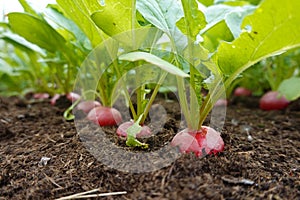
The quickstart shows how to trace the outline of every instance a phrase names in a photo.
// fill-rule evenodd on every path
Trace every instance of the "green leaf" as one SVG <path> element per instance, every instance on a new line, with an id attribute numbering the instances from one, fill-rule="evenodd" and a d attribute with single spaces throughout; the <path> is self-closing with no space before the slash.
<path id="1" fill-rule="evenodd" d="M 2 57 L 0 54 L 0 63 L 1 67 L 0 69 L 1 75 L 3 74 L 7 74 L 9 75 L 13 73 L 13 68 L 6 63 L 5 60 L 1 60 L 5 58 L 6 57 Z"/>
<path id="2" fill-rule="evenodd" d="M 127 136 L 126 145 L 132 147 L 141 147 L 145 149 L 149 148 L 148 147 L 148 144 L 144 143 L 141 142 L 136 139 L 136 135 L 142 130 L 142 128 L 139 124 L 139 122 L 136 122 L 126 130 Z"/>
<path id="3" fill-rule="evenodd" d="M 201 32 L 202 34 L 209 30 L 220 22 L 225 21 L 228 27 L 236 39 L 239 36 L 242 31 L 240 27 L 241 27 L 242 22 L 245 17 L 246 16 L 254 12 L 254 11 L 256 7 L 251 5 L 241 6 L 236 6 L 238 7 L 233 6 L 223 5 L 216 5 L 208 7 L 204 12 L 208 24 Z"/>
<path id="4" fill-rule="evenodd" d="M 258 5 L 261 1 L 262 0 L 236 0 L 238 1 L 234 0 L 214 0 L 214 4 L 226 3 L 229 4 L 243 4 L 248 3 L 249 5 L 249 3 L 254 5 Z"/>
<path id="5" fill-rule="evenodd" d="M 84 47 L 88 49 L 92 49 L 91 43 L 90 42 L 87 37 L 75 23 L 71 20 L 67 18 L 61 13 L 56 9 L 52 7 L 48 7 L 45 11 L 45 14 L 47 18 L 48 18 L 62 28 L 68 30 L 68 32 L 72 34 L 76 40 L 76 43 L 78 47 Z"/>
<path id="6" fill-rule="evenodd" d="M 3 74 L 1 75 L 0 76 L 1 81 L 0 90 L 0 94 L 3 95 L 8 95 L 6 96 L 13 95 L 19 95 L 22 91 L 23 88 L 21 87 L 22 83 L 20 82 L 18 82 L 18 78 L 12 76 L 8 74 Z"/>
<path id="7" fill-rule="evenodd" d="M 242 24 L 242 27 L 247 28 L 239 37 L 231 43 L 227 43 L 223 42 L 219 47 L 215 55 L 218 61 L 219 66 L 224 75 L 229 76 L 225 84 L 227 86 L 245 70 L 254 64 L 263 59 L 287 50 L 300 46 L 300 28 L 299 24 L 300 18 L 300 13 L 298 9 L 300 6 L 300 1 L 296 0 L 287 1 L 273 0 L 266 0 L 258 7 L 254 14 L 246 17 Z"/>
<path id="8" fill-rule="evenodd" d="M 107 35 L 111 36 L 131 30 L 137 28 L 139 28 L 138 22 L 134 20 L 132 16 L 134 11 L 132 9 L 135 3 L 133 0 L 121 0 L 123 1 L 115 0 L 108 0 L 110 1 L 106 1 L 99 11 L 93 13 L 91 17 L 97 26 L 103 30 Z"/>
<path id="9" fill-rule="evenodd" d="M 174 75 L 182 77 L 189 77 L 189 75 L 184 72 L 177 67 L 166 61 L 152 54 L 144 52 L 132 52 L 130 53 L 121 55 L 119 58 L 121 60 L 125 60 L 133 62 L 136 61 L 143 60 L 147 62 L 157 66 L 166 71 Z"/>
<path id="10" fill-rule="evenodd" d="M 8 24 L 4 22 L 0 22 L 0 27 L 5 29 L 9 29 L 9 25 Z M 1 30 L 1 29 L 0 28 L 0 30 Z"/>
<path id="11" fill-rule="evenodd" d="M 24 12 L 25 12 L 34 16 L 41 19 L 41 14 L 35 10 L 33 8 L 30 4 L 30 3 L 27 2 L 27 0 L 19 0 L 19 2 L 22 6 L 24 10 Z"/>
<path id="12" fill-rule="evenodd" d="M 148 148 L 148 144 L 144 143 L 143 143 L 139 141 L 134 137 L 130 135 L 127 136 L 126 144 L 127 146 L 132 147 L 141 147 L 142 149 L 146 149 Z"/>
<path id="13" fill-rule="evenodd" d="M 288 79 L 287 79 L 283 81 L 280 85 L 278 89 L 278 92 L 284 96 L 289 100 L 292 101 L 297 99 L 300 98 L 300 78 L 298 77 L 293 77 Z"/>
<path id="14" fill-rule="evenodd" d="M 101 9 L 101 7 L 98 0 L 57 0 L 58 4 L 67 16 L 76 23 L 89 39 L 94 47 L 95 47 L 100 44 L 103 40 L 103 32 L 99 29 L 97 27 L 94 23 L 90 16 L 93 13 Z"/>
<path id="15" fill-rule="evenodd" d="M 12 30 L 19 35 L 23 37 L 30 42 L 35 44 L 51 52 L 54 52 L 58 50 L 63 50 L 65 46 L 65 39 L 54 29 L 48 24 L 46 22 L 39 19 L 29 14 L 23 13 L 9 13 L 8 15 L 9 23 L 11 27 Z"/>
<path id="16" fill-rule="evenodd" d="M 2 39 L 7 42 L 22 50 L 27 52 L 28 51 L 33 51 L 40 54 L 45 56 L 45 52 L 42 49 L 35 45 L 27 41 L 23 38 L 18 35 L 8 32 L 6 32 L 1 35 L 0 34 L 0 39 Z"/>
<path id="17" fill-rule="evenodd" d="M 176 46 L 177 50 L 181 51 L 185 48 L 187 44 L 187 40 L 185 36 L 179 29 L 176 25 L 176 22 L 180 20 L 184 15 L 181 5 L 177 1 L 173 0 L 137 0 L 137 7 L 138 11 L 142 14 L 144 18 L 159 29 L 166 33 L 171 40 Z"/>
<path id="18" fill-rule="evenodd" d="M 226 21 L 221 21 L 221 22 L 217 24 L 211 28 L 206 32 L 202 35 L 204 42 L 201 44 L 211 52 L 215 52 L 218 47 L 222 41 L 226 41 L 229 42 L 233 40 L 234 40 L 234 38 L 230 30 L 225 22 Z"/>
<path id="19" fill-rule="evenodd" d="M 185 17 L 181 18 L 177 23 L 177 26 L 184 34 L 192 37 L 192 39 L 196 40 L 196 36 L 199 34 L 200 30 L 204 28 L 206 25 L 207 24 L 205 18 L 204 14 L 198 9 L 198 5 L 196 1 L 194 0 L 187 0 L 183 1 L 182 1 Z"/>
<path id="20" fill-rule="evenodd" d="M 214 0 L 197 0 L 197 1 L 205 6 L 210 6 L 214 4 Z"/>

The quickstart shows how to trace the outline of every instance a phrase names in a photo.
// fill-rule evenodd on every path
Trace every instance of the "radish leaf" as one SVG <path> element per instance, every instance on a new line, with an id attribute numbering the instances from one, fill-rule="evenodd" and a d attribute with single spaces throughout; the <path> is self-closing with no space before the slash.
<path id="1" fill-rule="evenodd" d="M 55 8 L 53 7 L 48 7 L 45 11 L 45 13 L 46 17 L 53 21 L 55 23 L 62 28 L 66 29 L 71 34 L 72 34 L 76 41 L 76 45 L 84 51 L 86 49 L 92 49 L 91 43 L 90 42 L 87 38 L 87 37 L 75 23 L 71 20 L 67 18 Z"/>
<path id="2" fill-rule="evenodd" d="M 245 16 L 252 14 L 256 7 L 251 5 L 232 7 L 234 6 L 222 5 L 213 5 L 215 6 L 211 6 L 204 10 L 205 16 L 208 24 L 201 32 L 203 33 L 207 31 L 216 25 L 225 20 L 226 24 L 235 38 L 236 38 L 240 35 L 241 31 L 240 27 Z"/>
<path id="3" fill-rule="evenodd" d="M 134 62 L 134 61 L 143 60 L 149 63 L 153 64 L 170 73 L 181 77 L 189 77 L 189 75 L 184 72 L 177 67 L 170 63 L 152 54 L 144 52 L 132 52 L 130 53 L 121 55 L 119 58 L 121 60 L 125 60 L 129 61 Z"/>
<path id="4" fill-rule="evenodd" d="M 274 1 L 266 0 L 260 5 L 252 15 L 246 17 L 241 25 L 245 29 L 239 38 L 230 43 L 225 42 L 221 43 L 215 55 L 216 56 L 221 70 L 225 76 L 229 76 L 225 84 L 227 86 L 245 70 L 262 59 L 295 47 L 300 46 L 300 28 L 299 24 L 300 18 L 300 13 L 298 9 L 300 6 L 300 1 L 296 0 L 287 1 L 273 0 Z"/>
<path id="5" fill-rule="evenodd" d="M 81 29 L 86 35 L 89 39 L 94 47 L 101 43 L 103 39 L 101 35 L 103 35 L 102 31 L 97 28 L 94 23 L 90 17 L 90 15 L 100 9 L 101 9 L 100 5 L 98 1 L 99 0 L 57 0 L 58 4 L 71 20 L 73 20 Z"/>
<path id="6" fill-rule="evenodd" d="M 144 18 L 156 27 L 166 33 L 171 40 L 176 46 L 176 49 L 182 51 L 186 47 L 187 43 L 186 37 L 184 35 L 177 27 L 175 22 L 179 21 L 184 15 L 183 11 L 180 4 L 176 1 L 172 0 L 137 0 L 137 10 L 142 14 Z"/>
<path id="7" fill-rule="evenodd" d="M 132 11 L 133 1 L 131 0 L 124 0 L 122 1 L 116 0 L 105 1 L 105 5 L 101 6 L 99 10 L 91 15 L 91 17 L 97 26 L 103 30 L 107 35 L 111 36 L 127 31 L 135 29 L 135 27 L 139 27 L 138 23 L 133 19 L 132 15 L 133 9 Z"/>
<path id="8" fill-rule="evenodd" d="M 31 51 L 33 51 L 41 55 L 45 55 L 45 53 L 42 49 L 35 45 L 27 41 L 23 38 L 16 34 L 15 34 L 8 32 L 6 32 L 0 35 L 0 39 L 2 39 L 11 44 L 21 49 L 26 52 Z"/>
<path id="9" fill-rule="evenodd" d="M 292 101 L 298 99 L 300 96 L 300 78 L 298 77 L 293 77 L 288 79 L 287 79 L 283 81 L 280 85 L 278 89 L 279 93 L 286 97 L 288 100 Z"/>
<path id="10" fill-rule="evenodd" d="M 65 39 L 54 29 L 47 23 L 29 14 L 23 13 L 12 13 L 8 14 L 9 23 L 13 31 L 23 37 L 30 42 L 31 42 L 51 52 L 54 52 L 58 50 L 62 50 L 63 52 L 65 45 Z"/>
<path id="11" fill-rule="evenodd" d="M 136 135 L 141 132 L 143 128 L 139 125 L 139 124 L 141 120 L 143 115 L 141 115 L 137 121 L 131 126 L 126 130 L 127 136 L 126 145 L 132 147 L 140 147 L 144 149 L 146 149 L 148 148 L 148 144 L 144 143 L 141 142 L 136 139 Z"/>
<path id="12" fill-rule="evenodd" d="M 177 23 L 178 28 L 186 35 L 192 36 L 192 40 L 196 40 L 196 36 L 199 34 L 200 30 L 204 28 L 206 25 L 207 24 L 205 18 L 204 14 L 199 10 L 197 4 L 196 0 L 189 0 L 185 2 L 187 3 L 183 3 L 183 7 L 185 11 L 186 9 L 186 16 L 181 18 Z M 191 30 L 187 30 L 187 28 L 189 29 Z"/>

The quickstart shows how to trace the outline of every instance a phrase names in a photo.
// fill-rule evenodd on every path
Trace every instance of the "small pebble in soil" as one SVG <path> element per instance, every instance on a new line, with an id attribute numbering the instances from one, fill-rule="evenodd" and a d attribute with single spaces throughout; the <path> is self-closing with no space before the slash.
<path id="1" fill-rule="evenodd" d="M 251 126 L 247 125 L 243 125 L 242 127 L 241 125 L 241 130 L 242 132 L 246 132 L 247 136 L 247 140 L 250 142 L 254 141 L 253 140 L 253 137 L 249 134 L 251 133 L 249 133 L 252 128 Z"/>
<path id="2" fill-rule="evenodd" d="M 38 164 L 39 167 L 45 166 L 49 163 L 47 162 L 52 158 L 46 157 L 42 157 Z"/>
<path id="3" fill-rule="evenodd" d="M 19 119 L 24 119 L 25 117 L 25 115 L 21 114 L 16 117 Z"/>
<path id="4" fill-rule="evenodd" d="M 238 178 L 226 175 L 225 175 L 221 177 L 222 180 L 227 183 L 234 184 L 252 185 L 256 184 L 255 183 L 254 181 L 248 179 L 242 178 Z"/>
<path id="5" fill-rule="evenodd" d="M 250 134 L 249 136 L 248 134 L 247 139 L 249 142 L 253 141 L 253 138 Z"/>

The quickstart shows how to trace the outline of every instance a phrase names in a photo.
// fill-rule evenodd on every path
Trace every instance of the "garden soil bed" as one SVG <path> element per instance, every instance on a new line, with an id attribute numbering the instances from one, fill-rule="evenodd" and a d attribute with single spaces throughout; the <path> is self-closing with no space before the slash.
<path id="1" fill-rule="evenodd" d="M 101 199 L 257 199 L 300 199 L 300 102 L 294 102 L 286 110 L 266 112 L 258 109 L 257 99 L 253 98 L 250 102 L 240 103 L 234 101 L 228 106 L 225 125 L 222 131 L 225 147 L 224 152 L 217 155 L 209 155 L 203 158 L 197 158 L 191 154 L 182 156 L 169 165 L 153 172 L 141 173 L 135 173 L 123 172 L 107 166 L 100 162 L 87 149 L 76 130 L 74 123 L 65 121 L 62 116 L 65 106 L 52 106 L 47 102 L 32 102 L 14 97 L 9 98 L 0 98 L 0 199 L 54 199 L 77 193 L 99 188 L 99 192 L 111 192 L 126 191 L 128 194 L 106 197 Z M 161 134 L 147 140 L 150 146 L 148 151 L 152 151 L 168 142 L 177 131 L 178 119 L 171 119 L 178 114 L 168 113 L 168 120 Z M 125 148 L 123 140 L 111 135 L 111 141 L 128 151 L 141 151 L 137 149 L 132 150 Z M 169 102 L 164 104 L 169 112 L 178 107 Z M 40 161 L 43 156 L 51 158 L 48 162 L 43 164 Z M 253 138 L 248 138 L 245 128 L 250 128 L 249 133 Z M 112 134 L 114 129 L 106 130 L 108 134 Z"/>

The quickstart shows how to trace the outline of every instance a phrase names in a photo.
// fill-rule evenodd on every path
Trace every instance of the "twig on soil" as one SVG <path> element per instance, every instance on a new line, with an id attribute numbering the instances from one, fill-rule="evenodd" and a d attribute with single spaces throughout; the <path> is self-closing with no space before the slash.
<path id="1" fill-rule="evenodd" d="M 118 192 L 101 193 L 99 194 L 89 194 L 92 193 L 100 191 L 99 187 L 98 189 L 94 189 L 89 191 L 83 192 L 68 196 L 59 198 L 60 199 L 55 199 L 58 200 L 62 200 L 79 199 L 90 198 L 97 197 L 101 197 L 117 195 L 126 194 L 128 193 L 126 191 Z"/>
<path id="2" fill-rule="evenodd" d="M 51 138 L 50 137 L 47 133 L 46 135 L 47 139 L 52 142 L 54 143 L 58 142 L 56 141 Z"/>
<path id="3" fill-rule="evenodd" d="M 62 187 L 63 189 L 63 187 L 56 183 L 52 178 L 48 176 L 44 173 L 43 173 L 47 180 L 49 181 L 56 186 L 61 189 Z"/>

